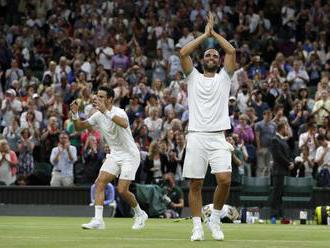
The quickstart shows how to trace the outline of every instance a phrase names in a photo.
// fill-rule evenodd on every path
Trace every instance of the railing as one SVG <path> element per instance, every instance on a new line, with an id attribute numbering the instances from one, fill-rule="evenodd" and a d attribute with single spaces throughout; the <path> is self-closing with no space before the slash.
<path id="1" fill-rule="evenodd" d="M 0 186 L 0 203 L 9 204 L 46 204 L 69 205 L 88 205 L 90 201 L 90 190 L 88 186 L 62 187 L 38 186 Z M 313 191 L 313 197 L 311 203 L 312 206 L 325 205 L 330 205 L 330 188 L 319 188 L 315 187 Z M 240 205 L 239 199 L 240 191 L 240 187 L 232 187 L 227 203 L 236 206 Z M 214 187 L 204 187 L 202 192 L 203 198 L 203 204 L 211 203 L 213 198 Z M 185 198 L 185 204 L 188 205 L 188 188 L 184 187 L 183 190 Z"/>

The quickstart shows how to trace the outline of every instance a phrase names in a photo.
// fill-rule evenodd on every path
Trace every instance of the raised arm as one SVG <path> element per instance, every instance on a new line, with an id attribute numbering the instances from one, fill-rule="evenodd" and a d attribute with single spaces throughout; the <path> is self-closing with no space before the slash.
<path id="1" fill-rule="evenodd" d="M 108 118 L 110 118 L 114 123 L 123 128 L 127 128 L 129 124 L 127 118 L 125 118 L 122 116 L 120 116 L 113 111 L 111 110 L 112 111 L 107 110 L 106 106 L 105 106 L 104 102 L 103 102 L 98 99 L 95 100 L 96 107 L 98 110 Z"/>
<path id="2" fill-rule="evenodd" d="M 185 75 L 189 75 L 192 72 L 193 68 L 193 63 L 190 54 L 194 52 L 200 45 L 204 40 L 210 36 L 211 36 L 211 32 L 213 29 L 213 19 L 210 19 L 210 15 L 209 14 L 209 19 L 207 25 L 206 25 L 204 34 L 201 35 L 193 40 L 187 44 L 182 48 L 181 49 L 179 54 L 182 67 L 185 74 Z"/>
<path id="3" fill-rule="evenodd" d="M 117 115 L 114 113 L 110 111 L 106 111 L 104 114 L 108 117 L 116 124 L 121 127 L 126 129 L 128 127 L 128 123 L 127 119 L 118 115 Z"/>
<path id="4" fill-rule="evenodd" d="M 225 53 L 224 66 L 225 69 L 229 75 L 232 75 L 234 72 L 236 64 L 236 51 L 234 47 L 223 37 L 212 29 L 211 34 L 217 41 L 222 49 L 223 49 Z"/>
<path id="5" fill-rule="evenodd" d="M 192 72 L 193 68 L 193 64 L 190 54 L 195 51 L 198 46 L 208 37 L 208 35 L 204 33 L 184 46 L 180 51 L 180 59 L 182 68 L 185 75 L 189 75 Z"/>
<path id="6" fill-rule="evenodd" d="M 79 119 L 78 110 L 78 104 L 74 101 L 75 102 L 71 103 L 70 108 L 72 113 L 72 117 L 71 118 L 73 121 L 74 127 L 76 131 L 81 131 L 85 129 L 93 127 L 86 121 L 82 121 Z"/>

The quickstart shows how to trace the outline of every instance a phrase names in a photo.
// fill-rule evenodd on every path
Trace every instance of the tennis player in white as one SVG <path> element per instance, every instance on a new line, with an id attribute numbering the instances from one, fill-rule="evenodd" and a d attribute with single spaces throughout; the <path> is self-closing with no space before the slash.
<path id="1" fill-rule="evenodd" d="M 202 197 L 201 192 L 203 182 L 207 169 L 209 163 L 211 167 L 211 172 L 215 175 L 217 183 L 213 201 L 214 206 L 208 226 L 215 240 L 223 240 L 224 236 L 220 224 L 220 212 L 229 193 L 231 180 L 231 153 L 233 148 L 230 144 L 226 142 L 224 130 L 230 129 L 230 120 L 228 110 L 228 104 L 231 81 L 231 77 L 234 71 L 236 61 L 235 48 L 220 35 L 213 30 L 213 16 L 209 14 L 208 21 L 204 33 L 184 46 L 180 51 L 180 57 L 183 70 L 187 77 L 188 91 L 189 119 L 186 154 L 183 171 L 183 176 L 190 179 L 189 200 L 189 204 L 192 211 L 193 221 L 193 233 L 191 237 L 191 241 L 204 240 L 204 234 L 201 222 Z M 225 53 L 224 66 L 218 74 L 220 59 L 218 51 L 214 49 L 209 49 L 205 51 L 203 59 L 204 74 L 199 73 L 194 67 L 190 56 L 207 37 L 214 37 Z"/>
<path id="2" fill-rule="evenodd" d="M 103 214 L 104 192 L 106 185 L 114 180 L 119 176 L 117 190 L 120 195 L 134 210 L 134 222 L 132 229 L 137 230 L 143 228 L 148 216 L 140 207 L 134 195 L 129 190 L 130 182 L 135 179 L 135 175 L 140 163 L 140 154 L 132 136 L 126 112 L 118 107 L 112 105 L 112 101 L 114 97 L 114 92 L 111 88 L 105 87 L 100 87 L 97 92 L 95 103 L 97 110 L 92 116 L 85 121 L 80 121 L 78 113 L 78 106 L 76 102 L 71 103 L 72 118 L 76 130 L 80 130 L 96 126 L 111 149 L 111 154 L 104 162 L 100 170 L 98 177 L 95 182 L 96 189 L 95 206 L 95 217 L 89 223 L 81 225 L 83 229 L 104 229 L 105 225 L 103 219 Z"/>

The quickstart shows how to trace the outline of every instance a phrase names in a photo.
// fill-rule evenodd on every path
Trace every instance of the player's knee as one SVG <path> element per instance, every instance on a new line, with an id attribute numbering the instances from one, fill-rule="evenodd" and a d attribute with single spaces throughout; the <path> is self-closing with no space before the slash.
<path id="1" fill-rule="evenodd" d="M 106 184 L 102 179 L 98 178 L 97 178 L 95 182 L 95 186 L 96 190 L 101 189 L 103 189 L 104 188 Z"/>
<path id="2" fill-rule="evenodd" d="M 202 187 L 202 181 L 196 181 L 192 180 L 190 183 L 190 190 L 193 192 L 197 192 L 201 191 Z"/>
<path id="3" fill-rule="evenodd" d="M 128 193 L 128 189 L 126 187 L 122 186 L 118 186 L 117 189 L 118 194 L 122 196 L 126 195 Z"/>
<path id="4" fill-rule="evenodd" d="M 229 187 L 231 183 L 231 177 L 229 176 L 222 176 L 224 177 L 220 177 L 218 181 L 220 185 L 220 186 L 225 187 Z"/>

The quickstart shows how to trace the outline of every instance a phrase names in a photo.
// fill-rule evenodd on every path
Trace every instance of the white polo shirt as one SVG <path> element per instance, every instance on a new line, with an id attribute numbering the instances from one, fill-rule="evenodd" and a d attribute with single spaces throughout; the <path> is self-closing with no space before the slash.
<path id="1" fill-rule="evenodd" d="M 95 53 L 99 56 L 99 60 L 98 62 L 102 65 L 105 70 L 111 70 L 111 58 L 106 57 L 109 56 L 113 56 L 114 54 L 113 49 L 110 47 L 104 47 L 106 48 L 98 47 L 100 48 L 96 48 Z M 103 50 L 103 53 L 101 53 L 101 50 Z"/>
<path id="2" fill-rule="evenodd" d="M 188 95 L 189 117 L 189 123 L 188 130 L 191 131 L 208 132 L 226 130 L 231 128 L 228 108 L 229 96 L 231 84 L 231 80 L 224 68 L 212 78 L 206 77 L 193 67 L 193 71 L 188 75 L 186 79 L 188 86 Z"/>
<path id="3" fill-rule="evenodd" d="M 111 120 L 111 117 L 98 111 L 97 111 L 87 120 L 89 124 L 93 126 L 97 125 L 103 137 L 111 149 L 111 155 L 119 159 L 125 158 L 135 156 L 139 157 L 139 151 L 136 145 L 132 136 L 131 130 L 129 126 L 127 128 L 123 128 L 116 124 Z M 128 118 L 126 113 L 123 109 L 113 106 L 111 112 L 120 117 L 125 118 L 128 123 Z"/>
<path id="4" fill-rule="evenodd" d="M 323 154 L 327 148 L 323 147 L 324 146 L 319 146 L 316 150 L 315 160 L 317 161 L 320 160 Z M 322 165 L 330 165 L 330 152 L 326 152 L 326 153 L 323 159 Z M 330 147 L 330 142 L 326 142 L 328 143 L 328 147 Z M 322 167 L 321 165 L 320 167 Z"/>

